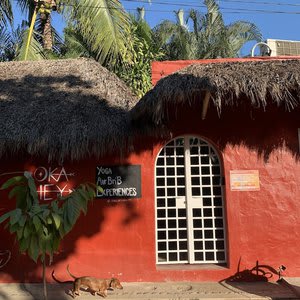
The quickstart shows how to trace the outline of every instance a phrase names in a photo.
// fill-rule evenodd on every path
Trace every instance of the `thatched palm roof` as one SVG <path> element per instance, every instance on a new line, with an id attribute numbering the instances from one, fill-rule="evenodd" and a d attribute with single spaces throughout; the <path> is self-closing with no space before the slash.
<path id="1" fill-rule="evenodd" d="M 123 82 L 114 75 L 94 61 L 86 59 L 78 59 L 76 60 L 52 60 L 33 62 L 10 62 L 0 63 L 0 156 L 7 153 L 23 152 L 48 158 L 49 160 L 78 159 L 85 156 L 92 155 L 100 156 L 109 153 L 122 151 L 127 142 L 129 126 L 127 111 L 136 103 L 136 99 Z"/>
<path id="2" fill-rule="evenodd" d="M 289 110 L 293 109 L 300 103 L 300 60 L 294 60 L 276 60 L 212 63 L 208 64 L 202 63 L 191 65 L 179 71 L 161 79 L 154 88 L 145 95 L 132 110 L 131 114 L 134 120 L 142 120 L 146 118 L 155 125 L 164 124 L 168 119 L 168 111 L 170 107 L 182 105 L 192 105 L 196 102 L 205 100 L 205 95 L 209 95 L 210 100 L 217 108 L 220 114 L 222 106 L 227 105 L 239 105 L 243 101 L 248 101 L 251 105 L 265 109 L 270 102 L 274 102 L 279 105 L 283 105 Z"/>

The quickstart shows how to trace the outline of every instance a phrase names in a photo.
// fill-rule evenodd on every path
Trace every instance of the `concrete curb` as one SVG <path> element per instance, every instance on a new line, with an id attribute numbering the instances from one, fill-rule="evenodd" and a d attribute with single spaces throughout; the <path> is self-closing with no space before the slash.
<path id="1" fill-rule="evenodd" d="M 189 282 L 139 283 L 123 283 L 124 290 L 108 291 L 108 300 L 172 300 L 199 300 L 203 299 L 218 300 L 225 300 L 229 299 L 240 300 L 255 300 L 270 299 L 274 300 L 299 299 L 292 290 L 285 286 L 277 283 L 265 282 L 245 283 L 238 282 L 232 283 L 225 282 L 219 283 L 214 283 L 210 282 L 202 283 Z M 25 283 L 4 283 L 0 285 L 0 300 L 43 300 L 43 286 L 39 283 L 35 284 Z M 51 284 L 47 284 L 48 292 L 48 300 L 69 300 L 73 298 L 68 293 L 72 286 L 71 284 Z M 92 295 L 87 291 L 82 291 L 80 296 L 75 298 L 79 300 L 101 299 Z M 300 279 L 292 280 L 294 288 L 300 288 Z"/>

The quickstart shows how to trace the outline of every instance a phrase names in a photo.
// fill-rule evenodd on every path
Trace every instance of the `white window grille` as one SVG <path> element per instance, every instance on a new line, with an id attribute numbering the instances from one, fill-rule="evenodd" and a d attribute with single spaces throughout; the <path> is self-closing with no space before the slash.
<path id="1" fill-rule="evenodd" d="M 196 137 L 185 136 L 173 139 L 163 147 L 157 157 L 155 174 L 156 182 L 156 260 L 157 264 L 210 263 L 226 263 L 226 249 L 225 226 L 223 195 L 223 176 L 219 158 L 213 147 L 205 141 Z"/>

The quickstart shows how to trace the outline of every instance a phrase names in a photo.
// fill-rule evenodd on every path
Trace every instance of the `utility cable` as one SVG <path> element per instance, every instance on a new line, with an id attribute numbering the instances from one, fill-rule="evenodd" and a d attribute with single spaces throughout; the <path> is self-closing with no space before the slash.
<path id="1" fill-rule="evenodd" d="M 227 7 L 219 7 L 219 8 L 222 12 L 223 13 L 255 13 L 276 14 L 283 14 L 296 15 L 300 15 L 300 11 L 280 11 L 276 10 L 256 9 L 237 8 Z M 137 11 L 134 9 L 129 9 L 122 7 L 123 8 L 114 7 L 100 6 L 82 5 L 78 4 L 78 5 L 68 3 L 66 4 L 62 3 L 61 2 L 62 6 L 73 7 L 82 7 L 86 8 L 103 9 L 114 9 L 118 10 Z M 172 10 L 148 9 L 145 10 L 148 12 L 161 12 L 165 13 L 172 12 L 174 11 Z M 197 5 L 199 6 L 194 6 L 192 7 L 199 8 L 206 8 L 206 6 L 204 5 Z M 21 0 L 13 0 L 16 2 L 21 2 Z M 141 1 L 133 0 L 136 2 L 142 3 L 141 2 Z M 223 12 L 223 10 L 230 10 L 227 12 Z M 128 0 L 122 0 L 125 1 L 130 1 Z M 170 5 L 170 3 L 167 4 Z"/>

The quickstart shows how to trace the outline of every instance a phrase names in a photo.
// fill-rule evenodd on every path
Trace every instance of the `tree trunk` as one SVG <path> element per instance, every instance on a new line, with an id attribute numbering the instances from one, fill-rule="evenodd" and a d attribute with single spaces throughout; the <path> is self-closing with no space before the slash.
<path id="1" fill-rule="evenodd" d="M 46 14 L 44 22 L 44 28 L 43 32 L 44 40 L 43 47 L 46 51 L 47 50 L 51 51 L 53 46 L 52 32 L 51 25 L 51 14 Z"/>
<path id="2" fill-rule="evenodd" d="M 43 275 L 42 273 L 43 281 L 43 290 L 44 300 L 48 300 L 47 293 L 47 289 L 46 274 L 46 255 L 44 254 L 42 258 L 43 262 Z"/>

